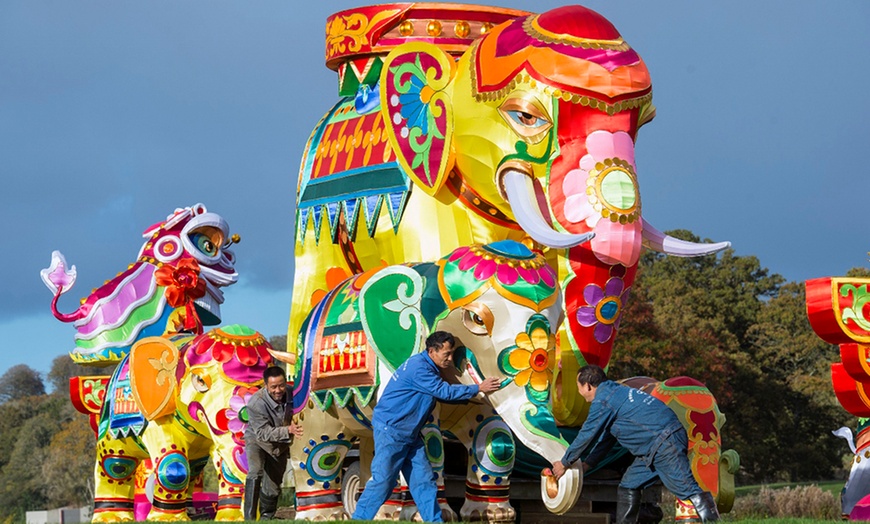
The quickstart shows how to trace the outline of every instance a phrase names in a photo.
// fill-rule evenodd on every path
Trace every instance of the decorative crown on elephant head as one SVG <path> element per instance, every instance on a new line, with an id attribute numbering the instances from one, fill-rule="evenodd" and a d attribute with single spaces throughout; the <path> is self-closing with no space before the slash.
<path id="1" fill-rule="evenodd" d="M 184 331 L 201 334 L 204 326 L 220 324 L 220 304 L 224 302 L 222 287 L 234 284 L 239 277 L 234 268 L 234 256 L 229 247 L 240 239 L 238 235 L 230 235 L 228 223 L 219 215 L 208 212 L 204 205 L 197 204 L 191 207 L 177 209 L 164 221 L 147 228 L 143 234 L 145 241 L 136 260 L 127 269 L 92 292 L 75 312 L 64 314 L 57 309 L 58 298 L 73 287 L 76 279 L 76 266 L 68 268 L 64 256 L 58 251 L 53 251 L 51 266 L 40 273 L 44 282 L 54 294 L 51 311 L 58 320 L 73 323 L 76 329 L 75 348 L 69 355 L 79 364 L 105 365 L 119 362 L 137 339 Z"/>

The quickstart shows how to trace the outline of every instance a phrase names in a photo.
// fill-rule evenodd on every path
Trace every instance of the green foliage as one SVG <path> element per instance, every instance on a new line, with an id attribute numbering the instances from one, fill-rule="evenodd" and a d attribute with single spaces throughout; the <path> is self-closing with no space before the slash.
<path id="1" fill-rule="evenodd" d="M 24 364 L 21 364 L 10 367 L 0 378 L 0 404 L 14 400 L 37 395 L 43 395 L 45 392 L 45 387 L 39 373 L 35 370 Z"/>
<path id="2" fill-rule="evenodd" d="M 19 392 L 9 396 L 0 406 L 0 522 L 23 522 L 26 511 L 71 505 L 86 505 L 93 501 L 93 472 L 95 438 L 86 416 L 75 411 L 68 397 L 68 384 L 47 396 L 40 380 L 37 388 L 32 378 L 40 376 L 27 366 L 21 365 L 10 369 L 0 380 L 0 387 L 8 377 L 6 384 L 22 383 L 30 385 L 31 396 Z"/>
<path id="3" fill-rule="evenodd" d="M 804 284 L 790 282 L 762 267 L 755 256 L 738 257 L 730 249 L 717 256 L 681 258 L 648 252 L 642 256 L 611 360 L 611 372 L 618 377 L 645 375 L 663 379 L 686 374 L 703 382 L 713 391 L 728 422 L 723 429 L 723 449 L 734 448 L 741 454 L 740 481 L 758 482 L 811 480 L 832 477 L 842 469 L 842 455 L 848 451 L 832 437 L 830 431 L 855 420 L 839 406 L 830 385 L 830 364 L 840 359 L 837 348 L 822 341 L 813 332 L 806 317 Z M 673 231 L 669 234 L 685 240 L 699 241 L 688 231 Z"/>
<path id="4" fill-rule="evenodd" d="M 21 417 L 10 427 L 12 435 L 0 435 L 0 439 L 5 440 L 9 437 L 13 443 L 7 461 L 0 471 L 0 517 L 22 515 L 26 511 L 46 508 L 47 500 L 47 480 L 43 475 L 42 465 L 48 453 L 52 438 L 62 424 L 71 418 L 72 409 L 67 398 L 57 395 L 43 395 L 15 400 L 11 403 L 20 404 L 22 408 L 13 412 Z"/>
<path id="5" fill-rule="evenodd" d="M 96 370 L 78 365 L 68 355 L 60 355 L 53 360 L 47 378 L 49 384 L 54 392 L 60 392 L 65 394 L 69 387 L 69 379 L 76 376 L 83 376 L 96 374 L 105 375 L 111 374 L 111 370 L 103 368 Z"/>

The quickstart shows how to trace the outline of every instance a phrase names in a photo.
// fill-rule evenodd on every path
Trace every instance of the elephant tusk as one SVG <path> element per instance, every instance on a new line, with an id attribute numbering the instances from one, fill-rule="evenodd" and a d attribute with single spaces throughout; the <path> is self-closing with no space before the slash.
<path id="1" fill-rule="evenodd" d="M 587 242 L 595 235 L 591 232 L 582 234 L 569 234 L 556 231 L 545 221 L 535 201 L 531 178 L 527 174 L 515 169 L 505 169 L 503 173 L 503 185 L 507 198 L 517 222 L 528 235 L 537 242 L 552 248 L 560 249 L 569 248 Z"/>
<path id="2" fill-rule="evenodd" d="M 706 255 L 716 253 L 730 247 L 731 242 L 707 243 L 697 243 L 684 241 L 665 234 L 661 232 L 644 220 L 643 221 L 643 244 L 646 248 L 665 254 L 682 257 L 690 257 Z"/>
<path id="3" fill-rule="evenodd" d="M 269 353 L 276 359 L 280 361 L 294 366 L 297 360 L 297 355 L 292 353 L 279 351 L 272 349 L 268 349 Z"/>

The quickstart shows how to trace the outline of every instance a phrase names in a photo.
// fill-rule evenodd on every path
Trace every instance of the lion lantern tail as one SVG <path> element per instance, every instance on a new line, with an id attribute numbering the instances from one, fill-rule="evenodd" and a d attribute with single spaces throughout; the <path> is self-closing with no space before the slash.
<path id="1" fill-rule="evenodd" d="M 47 268 L 40 271 L 41 278 L 48 288 L 54 295 L 51 305 L 51 309 L 54 316 L 59 320 L 67 323 L 76 321 L 86 316 L 90 305 L 83 305 L 73 312 L 68 314 L 61 313 L 57 308 L 57 303 L 60 296 L 71 289 L 75 282 L 77 274 L 75 265 L 68 268 L 65 258 L 60 251 L 56 250 L 52 252 L 51 265 Z"/>

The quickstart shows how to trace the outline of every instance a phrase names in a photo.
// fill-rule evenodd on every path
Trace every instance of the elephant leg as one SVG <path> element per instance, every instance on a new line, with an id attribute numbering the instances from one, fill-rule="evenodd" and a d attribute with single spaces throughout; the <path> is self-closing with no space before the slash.
<path id="1" fill-rule="evenodd" d="M 134 512 L 135 473 L 140 461 L 145 458 L 140 449 L 131 438 L 119 440 L 106 437 L 98 442 L 94 475 L 95 485 L 94 507 L 92 522 L 123 522 L 136 520 Z"/>
<path id="2" fill-rule="evenodd" d="M 155 479 L 152 508 L 148 515 L 148 521 L 185 521 L 190 519 L 187 513 L 187 493 L 190 480 L 190 466 L 185 447 L 173 444 L 166 448 L 161 448 L 161 453 L 154 461 L 154 469 Z"/>
<path id="3" fill-rule="evenodd" d="M 447 421 L 445 427 L 461 441 L 469 451 L 467 472 L 465 501 L 460 511 L 461 521 L 507 522 L 516 520 L 516 513 L 509 500 L 510 480 L 515 458 L 515 442 L 509 427 L 491 407 L 486 405 L 470 404 L 462 406 L 442 406 L 442 420 Z"/>
<path id="4" fill-rule="evenodd" d="M 189 518 L 193 520 L 196 515 L 196 508 L 194 507 L 193 496 L 199 484 L 200 490 L 203 486 L 204 480 L 203 474 L 205 466 L 209 464 L 209 456 L 201 456 L 198 452 L 197 454 L 189 456 L 190 474 L 190 479 L 185 496 L 186 510 Z"/>
<path id="5" fill-rule="evenodd" d="M 151 456 L 155 480 L 154 485 L 152 506 L 147 518 L 153 521 L 185 521 L 189 519 L 186 509 L 189 483 L 191 478 L 191 467 L 188 459 L 189 449 L 188 439 L 174 423 L 172 417 L 163 417 L 150 422 L 142 436 L 143 441 Z"/>
<path id="6" fill-rule="evenodd" d="M 303 437 L 294 438 L 290 448 L 291 460 L 294 469 L 296 492 L 296 520 L 340 520 L 346 519 L 341 494 L 341 476 L 344 459 L 351 446 L 350 437 L 345 434 L 346 429 L 337 416 L 335 405 L 323 412 L 314 405 L 298 415 L 304 431 Z"/>
<path id="7" fill-rule="evenodd" d="M 212 458 L 218 474 L 219 486 L 217 510 L 215 521 L 245 521 L 242 509 L 243 497 L 245 493 L 245 482 L 239 477 L 244 477 L 241 471 L 238 471 L 230 466 L 222 457 L 216 456 Z"/>

